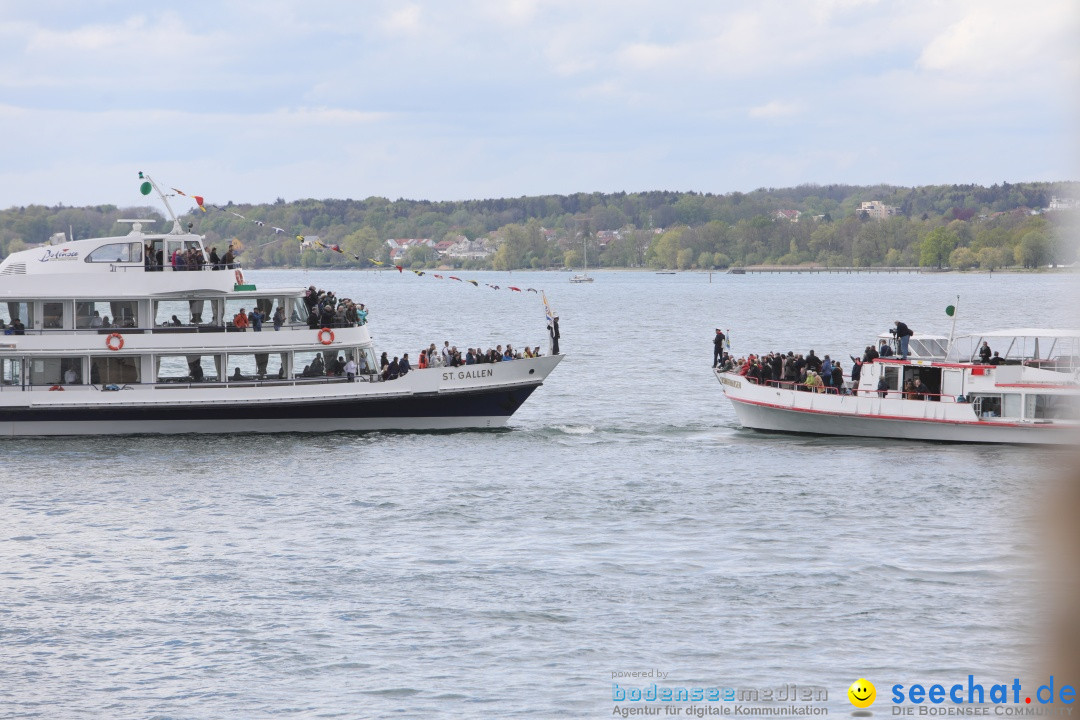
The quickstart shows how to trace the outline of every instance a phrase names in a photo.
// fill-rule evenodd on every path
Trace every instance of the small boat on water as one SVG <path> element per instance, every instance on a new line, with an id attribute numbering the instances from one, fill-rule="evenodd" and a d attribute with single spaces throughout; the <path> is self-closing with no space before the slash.
<path id="1" fill-rule="evenodd" d="M 583 242 L 583 273 L 573 275 L 570 279 L 570 283 L 591 283 L 595 280 L 587 273 L 587 242 Z"/>
<path id="2" fill-rule="evenodd" d="M 781 380 L 757 380 L 736 370 L 713 369 L 742 426 L 765 431 L 955 442 L 1065 445 L 1080 441 L 1080 331 L 1028 328 L 964 336 L 946 347 L 947 339 L 933 336 L 912 338 L 910 358 L 882 357 L 862 365 L 859 380 L 839 387 L 817 387 Z M 989 363 L 978 353 L 983 343 L 1005 348 Z"/>
<path id="3" fill-rule="evenodd" d="M 321 432 L 331 430 L 415 430 L 501 427 L 562 360 L 553 331 L 551 354 L 508 361 L 415 369 L 394 379 L 383 379 L 366 319 L 337 314 L 333 320 L 312 320 L 311 297 L 304 288 L 258 288 L 235 262 L 211 262 L 202 237 L 183 230 L 165 195 L 157 191 L 173 221 L 171 232 L 150 232 L 151 220 L 125 220 L 131 231 L 122 236 L 62 241 L 12 253 L 0 267 L 0 435 L 22 436 L 150 433 Z M 256 312 L 263 332 L 247 325 Z"/>

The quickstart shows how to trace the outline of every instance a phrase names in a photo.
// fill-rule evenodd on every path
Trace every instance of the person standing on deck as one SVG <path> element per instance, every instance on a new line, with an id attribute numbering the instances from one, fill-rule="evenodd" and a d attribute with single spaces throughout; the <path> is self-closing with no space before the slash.
<path id="1" fill-rule="evenodd" d="M 724 344 L 726 337 L 720 328 L 716 328 L 716 333 L 714 339 L 714 354 L 712 367 L 716 368 L 723 357 L 724 351 Z"/>
<path id="2" fill-rule="evenodd" d="M 901 360 L 907 360 L 908 356 L 908 347 L 910 338 L 914 333 L 906 324 L 900 321 L 895 321 L 896 326 L 893 330 L 893 334 L 898 338 L 900 345 Z"/>

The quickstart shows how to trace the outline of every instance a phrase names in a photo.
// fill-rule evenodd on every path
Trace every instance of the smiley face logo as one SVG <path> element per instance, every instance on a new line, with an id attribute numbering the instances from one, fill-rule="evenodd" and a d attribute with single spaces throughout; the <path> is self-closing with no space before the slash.
<path id="1" fill-rule="evenodd" d="M 858 708 L 866 708 L 873 704 L 876 698 L 876 690 L 873 684 L 865 679 L 860 678 L 851 685 L 848 690 L 848 698 L 853 705 Z"/>

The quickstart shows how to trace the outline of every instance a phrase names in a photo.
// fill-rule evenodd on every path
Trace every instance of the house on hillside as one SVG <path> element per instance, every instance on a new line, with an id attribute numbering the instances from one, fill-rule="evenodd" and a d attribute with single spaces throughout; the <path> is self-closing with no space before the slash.
<path id="1" fill-rule="evenodd" d="M 1049 204 L 1046 209 L 1049 211 L 1068 210 L 1080 207 L 1080 201 L 1070 198 L 1056 196 L 1052 196 Z"/>
<path id="2" fill-rule="evenodd" d="M 605 248 L 610 243 L 620 238 L 622 234 L 617 230 L 611 231 L 610 229 L 596 232 L 596 236 L 598 244 L 601 248 Z"/>
<path id="3" fill-rule="evenodd" d="M 475 259 L 487 259 L 494 251 L 488 247 L 484 240 L 480 239 L 471 241 L 462 236 L 457 242 L 453 242 L 443 254 L 444 257 L 462 260 Z"/>
<path id="4" fill-rule="evenodd" d="M 795 209 L 781 209 L 774 212 L 774 220 L 780 221 L 785 220 L 794 223 L 798 222 L 801 212 Z"/>
<path id="5" fill-rule="evenodd" d="M 866 213 L 867 216 L 873 219 L 882 220 L 897 214 L 897 208 L 886 204 L 877 200 L 862 202 L 859 209 L 859 213 Z"/>
<path id="6" fill-rule="evenodd" d="M 386 243 L 390 249 L 390 258 L 392 262 L 398 262 L 402 260 L 410 249 L 414 247 L 426 247 L 434 250 L 435 243 L 430 239 L 426 238 L 422 239 L 411 238 L 407 239 L 388 239 Z"/>

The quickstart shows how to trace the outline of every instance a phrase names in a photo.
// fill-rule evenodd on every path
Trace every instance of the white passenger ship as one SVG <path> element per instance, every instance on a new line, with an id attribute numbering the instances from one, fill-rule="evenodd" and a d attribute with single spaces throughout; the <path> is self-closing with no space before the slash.
<path id="1" fill-rule="evenodd" d="M 761 384 L 736 372 L 713 370 L 743 426 L 765 431 L 960 442 L 1066 445 L 1080 441 L 1080 334 L 1074 331 L 1019 328 L 963 337 L 950 347 L 947 357 L 937 355 L 945 349 L 943 338 L 929 338 L 924 344 L 927 356 L 881 358 L 862 366 L 859 381 L 844 388 L 820 388 L 817 392 L 790 382 L 770 381 Z M 1004 349 L 997 364 L 984 364 L 977 352 L 983 341 Z M 925 389 L 915 393 L 908 387 L 917 377 Z"/>
<path id="2" fill-rule="evenodd" d="M 502 427 L 563 358 L 559 354 L 490 364 L 416 369 L 395 380 L 380 381 L 378 374 L 358 373 L 356 383 L 311 368 L 339 366 L 350 358 L 362 367 L 379 368 L 367 325 L 309 328 L 303 289 L 264 289 L 245 282 L 240 270 L 203 268 L 178 272 L 169 262 L 153 268 L 143 260 L 192 250 L 206 257 L 201 236 L 183 232 L 174 215 L 170 233 L 149 233 L 143 226 L 153 221 L 132 221 L 129 235 L 72 241 L 15 252 L 0 264 L 0 315 L 5 327 L 0 342 L 0 435 L 15 436 L 145 433 L 297 432 L 336 430 L 415 430 Z M 257 308 L 267 317 L 262 333 L 235 327 L 231 320 L 240 310 Z M 271 319 L 279 306 L 286 315 L 280 331 L 275 331 Z"/>

